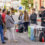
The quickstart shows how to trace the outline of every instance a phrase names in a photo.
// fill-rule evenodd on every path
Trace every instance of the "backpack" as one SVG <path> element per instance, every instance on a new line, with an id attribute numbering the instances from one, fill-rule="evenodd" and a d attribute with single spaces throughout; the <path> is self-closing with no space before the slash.
<path id="1" fill-rule="evenodd" d="M 41 32 L 39 36 L 39 41 L 41 42 L 45 42 L 45 33 L 43 32 Z"/>
<path id="2" fill-rule="evenodd" d="M 3 24 L 1 14 L 0 15 L 0 25 L 2 25 Z"/>
<path id="3" fill-rule="evenodd" d="M 1 24 L 3 29 L 4 27 L 3 23 L 1 13 L 0 15 L 0 26 Z"/>
<path id="4" fill-rule="evenodd" d="M 19 33 L 23 33 L 24 29 L 24 27 L 23 23 L 20 23 L 19 26 Z"/>

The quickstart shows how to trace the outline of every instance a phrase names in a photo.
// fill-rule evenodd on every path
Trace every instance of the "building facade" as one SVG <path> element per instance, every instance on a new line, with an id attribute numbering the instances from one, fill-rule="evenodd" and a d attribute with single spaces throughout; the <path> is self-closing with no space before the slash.
<path id="1" fill-rule="evenodd" d="M 12 7 L 16 9 L 18 9 L 21 4 L 21 0 L 0 0 L 0 8 L 4 8 L 5 5 L 7 9 L 8 8 Z"/>
<path id="2" fill-rule="evenodd" d="M 32 6 L 35 8 L 37 9 L 35 10 L 40 10 L 41 5 L 42 6 L 45 7 L 45 0 L 33 0 L 34 5 Z"/>

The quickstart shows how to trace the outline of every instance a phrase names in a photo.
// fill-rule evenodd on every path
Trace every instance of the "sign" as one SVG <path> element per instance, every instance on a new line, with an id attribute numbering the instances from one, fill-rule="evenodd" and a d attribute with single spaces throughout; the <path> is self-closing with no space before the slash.
<path id="1" fill-rule="evenodd" d="M 20 5 L 19 10 L 22 10 L 22 6 L 21 7 Z"/>

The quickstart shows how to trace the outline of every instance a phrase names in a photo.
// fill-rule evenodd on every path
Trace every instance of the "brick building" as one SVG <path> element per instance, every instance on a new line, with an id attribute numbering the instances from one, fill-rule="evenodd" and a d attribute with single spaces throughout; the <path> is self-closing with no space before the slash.
<path id="1" fill-rule="evenodd" d="M 34 6 L 32 6 L 38 10 L 40 10 L 40 7 L 43 6 L 45 7 L 45 0 L 33 0 Z"/>

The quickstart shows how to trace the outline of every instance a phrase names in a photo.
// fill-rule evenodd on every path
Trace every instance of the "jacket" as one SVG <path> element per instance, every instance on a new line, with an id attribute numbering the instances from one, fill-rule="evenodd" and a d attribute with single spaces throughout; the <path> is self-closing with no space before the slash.
<path id="1" fill-rule="evenodd" d="M 5 19 L 6 23 L 6 27 L 9 28 L 15 27 L 14 26 L 14 22 L 12 18 L 10 17 L 12 16 L 6 15 Z"/>
<path id="2" fill-rule="evenodd" d="M 35 13 L 33 14 L 31 14 L 30 19 L 32 21 L 29 21 L 33 24 L 37 24 L 37 14 Z"/>
<path id="3" fill-rule="evenodd" d="M 40 14 L 39 15 L 41 18 L 41 26 L 45 26 L 45 21 L 44 23 L 45 17 L 45 10 Z"/>
<path id="4" fill-rule="evenodd" d="M 0 15 L 0 26 L 1 24 L 3 29 L 4 27 L 3 23 L 1 13 Z"/>

